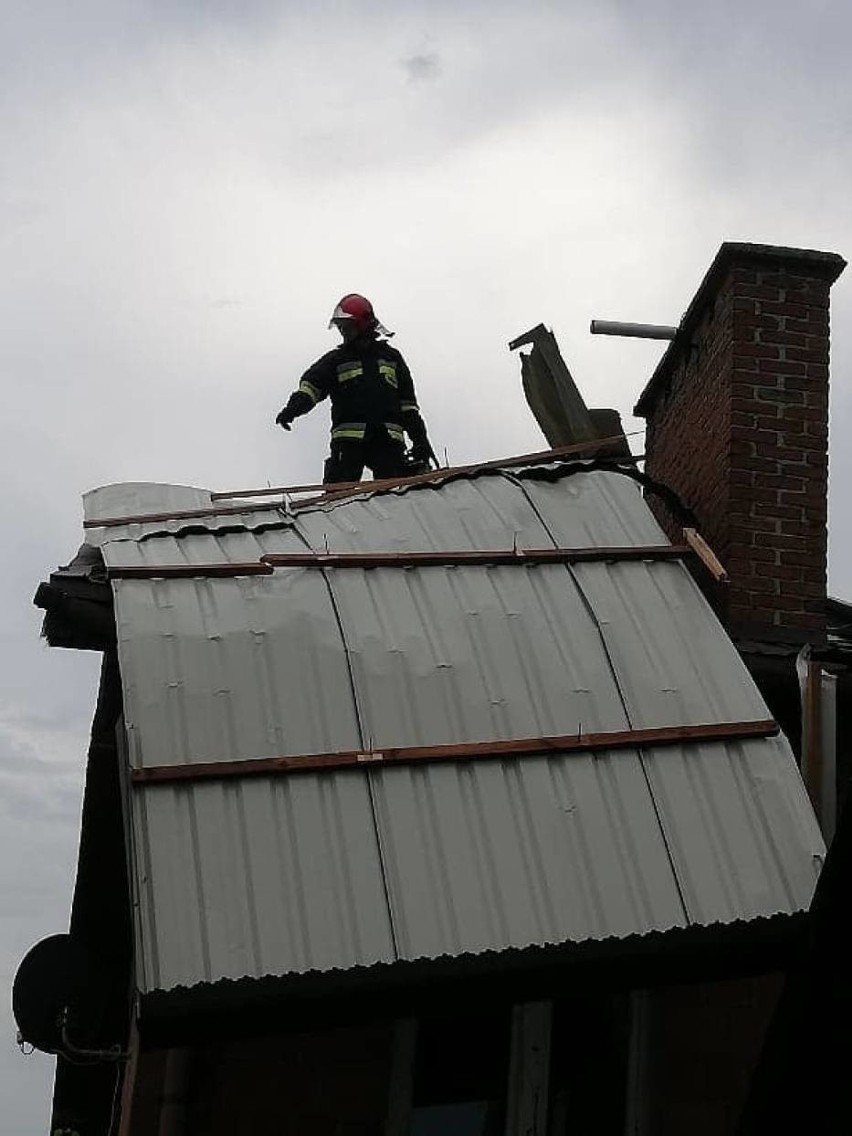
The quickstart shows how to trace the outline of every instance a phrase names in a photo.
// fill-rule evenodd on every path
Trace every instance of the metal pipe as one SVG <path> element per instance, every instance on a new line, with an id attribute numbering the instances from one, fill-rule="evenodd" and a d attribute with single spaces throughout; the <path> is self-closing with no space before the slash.
<path id="1" fill-rule="evenodd" d="M 815 813 L 824 833 L 823 800 L 823 776 L 822 727 L 823 721 L 822 698 L 822 666 L 812 658 L 810 645 L 806 645 L 798 655 L 796 664 L 801 693 L 801 772 Z"/>
<path id="2" fill-rule="evenodd" d="M 591 334 L 642 338 L 660 340 L 674 340 L 678 333 L 678 327 L 600 320 L 592 320 L 590 326 Z"/>
<path id="3" fill-rule="evenodd" d="M 821 677 L 821 709 L 822 713 L 821 730 L 822 752 L 821 819 L 823 834 L 826 844 L 830 844 L 834 836 L 837 816 L 836 770 L 837 750 L 837 675 L 823 670 Z"/>

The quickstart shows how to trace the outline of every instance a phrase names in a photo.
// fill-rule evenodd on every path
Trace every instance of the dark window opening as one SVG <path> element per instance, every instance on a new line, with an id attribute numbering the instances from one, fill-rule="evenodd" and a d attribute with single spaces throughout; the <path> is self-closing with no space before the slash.
<path id="1" fill-rule="evenodd" d="M 503 1136 L 509 1058 L 510 1014 L 508 1008 L 496 1013 L 473 1016 L 458 1016 L 422 1019 L 419 1024 L 415 1063 L 412 1105 L 408 1131 L 410 1136 Z"/>
<path id="2" fill-rule="evenodd" d="M 625 1119 L 628 1051 L 629 1047 L 629 1013 L 628 998 L 620 996 L 600 996 L 593 999 L 572 999 L 554 1004 L 551 1040 L 549 1136 L 623 1136 Z"/>

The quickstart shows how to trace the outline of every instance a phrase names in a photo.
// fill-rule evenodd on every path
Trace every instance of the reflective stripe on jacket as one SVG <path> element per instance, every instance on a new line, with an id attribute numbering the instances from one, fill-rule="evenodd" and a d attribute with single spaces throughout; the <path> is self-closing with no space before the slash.
<path id="1" fill-rule="evenodd" d="M 327 397 L 331 400 L 332 438 L 362 440 L 369 426 L 383 426 L 392 440 L 404 442 L 404 430 L 415 442 L 427 435 L 420 415 L 411 373 L 401 353 L 388 342 L 366 335 L 351 343 L 341 345 L 324 355 L 305 372 L 287 405 L 294 417 L 307 413 Z"/>

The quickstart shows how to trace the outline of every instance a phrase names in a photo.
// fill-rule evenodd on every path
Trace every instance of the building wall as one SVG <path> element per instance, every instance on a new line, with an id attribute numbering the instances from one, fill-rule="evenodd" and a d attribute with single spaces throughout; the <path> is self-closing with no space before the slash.
<path id="1" fill-rule="evenodd" d="M 390 1066 L 392 1031 L 387 1025 L 363 1029 L 343 1029 L 330 1032 L 244 1041 L 197 1051 L 191 1064 L 188 1132 L 216 1136 L 253 1136 L 257 1133 L 274 1133 L 278 1136 L 366 1136 L 384 1131 Z"/>
<path id="2" fill-rule="evenodd" d="M 524 1099 L 525 1089 L 517 1077 L 538 1076 L 531 1052 L 518 1063 L 510 1061 L 512 1008 L 508 999 L 466 1010 L 464 1006 L 404 1022 L 212 1043 L 195 1049 L 142 1054 L 135 1087 L 132 1116 L 124 1115 L 120 1136 L 248 1136 L 267 1132 L 283 1136 L 402 1136 L 412 1131 L 436 1133 L 448 1126 L 460 1136 L 504 1136 L 509 1099 Z M 734 1136 L 780 985 L 773 977 L 677 986 L 643 993 L 641 1028 L 631 1027 L 627 991 L 604 989 L 555 1001 L 542 1042 L 548 1049 L 543 1086 L 548 1102 L 517 1121 L 523 1125 L 536 1116 L 534 1136 L 702 1136 Z"/>
<path id="3" fill-rule="evenodd" d="M 742 1112 L 781 987 L 781 975 L 770 976 L 669 988 L 650 994 L 647 1036 L 649 1047 L 645 1093 L 644 1122 L 635 1136 L 735 1136 Z"/>

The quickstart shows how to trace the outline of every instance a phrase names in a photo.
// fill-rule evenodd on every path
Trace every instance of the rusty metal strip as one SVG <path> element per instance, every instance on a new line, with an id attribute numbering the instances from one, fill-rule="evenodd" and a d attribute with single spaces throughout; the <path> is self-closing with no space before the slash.
<path id="1" fill-rule="evenodd" d="M 277 567 L 347 567 L 362 568 L 540 564 L 554 564 L 607 560 L 640 560 L 677 559 L 689 554 L 690 550 L 686 545 L 656 545 L 652 546 L 625 546 L 573 548 L 404 552 L 327 553 L 267 554 L 261 557 L 262 562 Z"/>
<path id="2" fill-rule="evenodd" d="M 224 506 L 220 507 L 167 512 L 138 514 L 121 517 L 100 518 L 84 520 L 83 525 L 84 529 L 117 527 L 132 524 L 169 522 L 214 516 L 224 516 L 239 515 L 259 511 L 274 511 L 282 506 L 273 502 L 267 502 L 263 504 L 248 504 L 241 506 Z"/>
<path id="3" fill-rule="evenodd" d="M 658 546 L 621 546 L 568 549 L 533 549 L 402 552 L 328 553 L 297 553 L 265 554 L 258 562 L 201 564 L 111 566 L 107 571 L 109 579 L 126 579 L 224 577 L 271 574 L 275 568 L 354 568 L 369 569 L 385 567 L 402 568 L 554 564 L 606 561 L 668 560 L 682 558 L 691 552 L 686 545 L 662 545 Z"/>
<path id="4" fill-rule="evenodd" d="M 339 497 L 356 492 L 369 492 L 396 487 L 405 487 L 432 482 L 439 483 L 448 478 L 487 469 L 541 464 L 567 456 L 581 454 L 624 439 L 629 435 L 624 434 L 544 451 L 456 467 L 449 467 L 409 477 L 344 483 L 336 483 L 333 487 L 323 484 L 277 487 L 259 490 L 243 490 L 211 493 L 211 500 L 225 500 L 239 497 L 286 496 L 300 493 L 319 492 L 322 500 L 335 500 Z M 90 519 L 84 521 L 84 528 L 112 527 L 140 523 L 153 523 L 209 516 L 237 515 L 254 511 L 273 510 L 283 504 L 274 502 L 251 502 L 240 506 L 230 506 Z"/>
<path id="5" fill-rule="evenodd" d="M 108 567 L 107 572 L 108 579 L 152 579 L 206 578 L 215 577 L 223 578 L 243 576 L 270 575 L 274 570 L 272 565 L 261 561 L 242 563 L 230 562 L 199 564 L 155 565 L 129 565 Z"/>
<path id="6" fill-rule="evenodd" d="M 273 776 L 315 771 L 419 763 L 456 762 L 504 757 L 519 757 L 556 753 L 560 754 L 750 740 L 775 736 L 780 728 L 773 719 L 625 730 L 587 734 L 577 734 L 484 742 L 414 747 L 394 747 L 375 750 L 326 753 L 152 767 L 131 770 L 131 779 L 136 784 L 188 783 L 197 781 L 260 776 Z"/>

